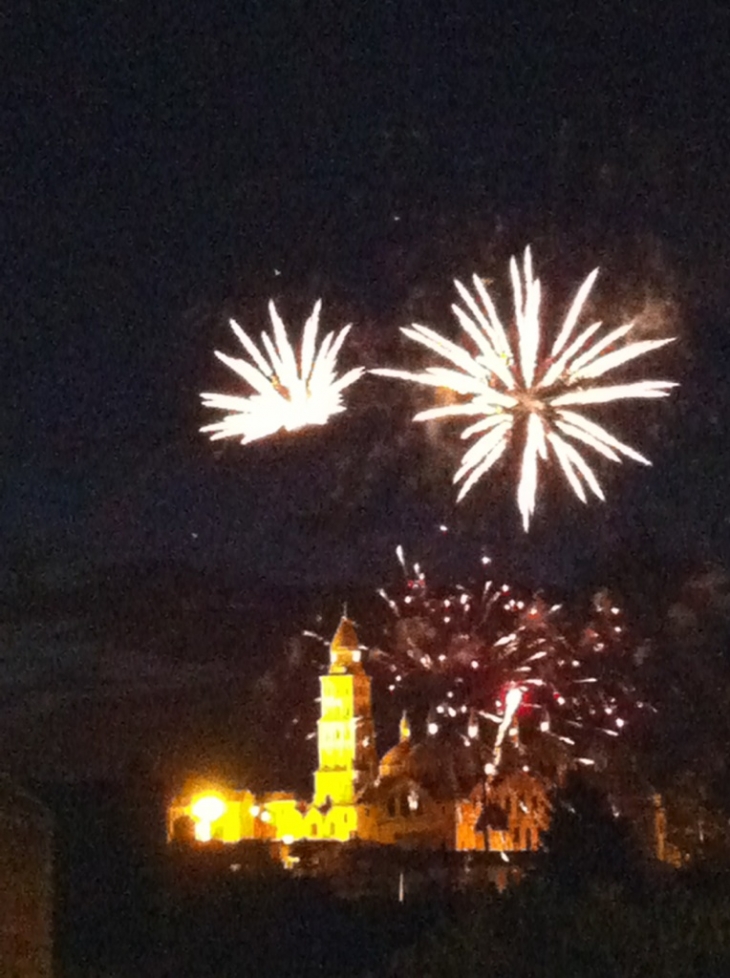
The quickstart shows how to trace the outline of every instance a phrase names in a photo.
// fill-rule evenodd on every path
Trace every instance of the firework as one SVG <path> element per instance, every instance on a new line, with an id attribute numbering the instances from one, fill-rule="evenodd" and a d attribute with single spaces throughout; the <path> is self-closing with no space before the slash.
<path id="1" fill-rule="evenodd" d="M 459 501 L 498 461 L 513 441 L 521 446 L 521 462 L 516 501 L 526 530 L 534 513 L 540 462 L 554 457 L 576 496 L 586 503 L 586 487 L 601 500 L 605 497 L 595 474 L 575 445 L 586 446 L 616 463 L 623 456 L 648 465 L 647 459 L 576 409 L 619 400 L 666 397 L 674 383 L 654 380 L 612 384 L 597 383 L 604 375 L 672 341 L 668 339 L 635 341 L 621 346 L 634 324 L 623 325 L 599 337 L 600 322 L 579 328 L 581 312 L 598 273 L 596 268 L 581 285 L 549 350 L 545 346 L 540 319 L 541 286 L 533 272 L 530 248 L 526 248 L 522 271 L 514 257 L 509 264 L 514 298 L 514 328 L 505 328 L 480 277 L 473 276 L 475 296 L 457 280 L 455 284 L 466 308 L 451 306 L 473 346 L 473 353 L 426 326 L 414 324 L 401 332 L 451 363 L 452 367 L 432 366 L 418 372 L 381 368 L 374 373 L 450 390 L 468 400 L 423 410 L 413 420 L 423 421 L 456 417 L 476 418 L 460 435 L 465 439 L 479 436 L 466 452 L 453 481 L 460 484 Z"/>
<path id="2" fill-rule="evenodd" d="M 482 746 L 487 776 L 498 773 L 507 743 L 523 762 L 542 758 L 541 763 L 565 763 L 566 757 L 578 763 L 592 764 L 598 748 L 619 735 L 640 703 L 629 681 L 631 653 L 620 608 L 604 593 L 595 596 L 589 613 L 578 620 L 560 604 L 549 604 L 544 598 L 489 579 L 478 587 L 432 588 L 419 564 L 408 570 L 401 550 L 398 555 L 406 572 L 403 592 L 396 597 L 381 591 L 392 613 L 382 646 L 369 656 L 377 670 L 384 670 L 388 689 L 400 706 L 428 715 L 427 730 L 432 735 L 452 729 L 469 744 Z"/>
<path id="3" fill-rule="evenodd" d="M 324 425 L 331 416 L 344 410 L 342 392 L 358 380 L 365 370 L 357 366 L 338 378 L 336 372 L 338 355 L 351 326 L 327 333 L 318 349 L 317 345 L 321 300 L 317 302 L 305 324 L 298 358 L 273 302 L 268 303 L 274 336 L 261 332 L 261 350 L 233 319 L 230 325 L 250 359 L 238 359 L 216 351 L 216 356 L 244 380 L 254 391 L 246 396 L 209 393 L 201 394 L 204 406 L 227 412 L 221 420 L 202 428 L 213 440 L 238 436 L 244 444 L 267 437 L 281 430 L 292 431 L 312 425 Z"/>

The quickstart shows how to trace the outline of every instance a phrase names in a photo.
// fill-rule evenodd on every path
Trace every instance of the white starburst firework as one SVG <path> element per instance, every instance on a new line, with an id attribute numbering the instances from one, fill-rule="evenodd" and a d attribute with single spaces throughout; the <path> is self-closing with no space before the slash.
<path id="1" fill-rule="evenodd" d="M 458 496 L 459 501 L 503 455 L 514 437 L 522 438 L 522 462 L 516 497 L 526 531 L 535 508 L 539 460 L 547 461 L 550 449 L 575 494 L 586 503 L 586 485 L 600 500 L 605 497 L 596 476 L 573 442 L 589 447 L 616 463 L 622 455 L 648 465 L 646 458 L 574 409 L 624 399 L 665 397 L 674 383 L 650 380 L 608 385 L 595 384 L 596 380 L 633 359 L 669 343 L 671 339 L 637 341 L 616 347 L 630 332 L 634 324 L 623 325 L 594 340 L 602 324 L 597 322 L 578 330 L 578 319 L 599 270 L 594 270 L 581 285 L 546 357 L 541 350 L 543 340 L 540 319 L 541 283 L 534 276 L 530 248 L 526 248 L 522 272 L 514 257 L 510 261 L 515 323 L 511 340 L 480 277 L 473 276 L 476 298 L 458 281 L 454 283 L 467 309 L 453 304 L 454 314 L 477 349 L 474 354 L 426 326 L 414 324 L 401 332 L 449 361 L 455 367 L 429 367 L 418 373 L 393 369 L 380 369 L 373 372 L 449 390 L 469 398 L 466 402 L 431 408 L 417 414 L 413 420 L 422 421 L 460 416 L 480 418 L 462 432 L 461 438 L 480 437 L 465 453 L 453 482 L 463 481 Z"/>
<path id="2" fill-rule="evenodd" d="M 343 411 L 342 392 L 362 376 L 365 368 L 355 367 L 340 377 L 336 376 L 337 358 L 350 326 L 328 333 L 317 350 L 317 337 L 322 300 L 316 303 L 304 327 L 298 358 L 287 336 L 286 330 L 273 302 L 269 302 L 269 312 L 273 328 L 273 338 L 263 331 L 261 335 L 263 353 L 237 323 L 231 319 L 230 325 L 251 360 L 238 359 L 216 351 L 216 356 L 248 383 L 254 392 L 247 396 L 207 393 L 200 395 L 205 406 L 228 412 L 220 421 L 204 426 L 200 431 L 209 433 L 212 440 L 239 436 L 243 444 L 267 437 L 282 429 L 292 431 L 312 425 L 323 425 L 335 414 Z"/>

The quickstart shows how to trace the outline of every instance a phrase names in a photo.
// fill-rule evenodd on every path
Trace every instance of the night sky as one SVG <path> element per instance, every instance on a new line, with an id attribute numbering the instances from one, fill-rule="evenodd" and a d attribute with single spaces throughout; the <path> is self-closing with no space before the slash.
<path id="1" fill-rule="evenodd" d="M 605 582 L 641 594 L 668 594 L 693 568 L 729 561 L 729 454 L 730 182 L 726 179 L 730 122 L 729 17 L 722 4 L 590 4 L 580 16 L 566 4 L 311 4 L 203 5 L 70 2 L 3 17 L 5 76 L 1 106 L 4 259 L 0 271 L 4 313 L 1 389 L 0 595 L 5 613 L 2 694 L 13 716 L 53 717 L 60 698 L 75 709 L 81 688 L 101 729 L 113 712 L 98 706 L 97 685 L 113 688 L 118 701 L 154 690 L 200 692 L 202 677 L 239 695 L 234 678 L 260 669 L 251 594 L 276 618 L 277 594 L 323 590 L 337 602 L 377 586 L 395 571 L 395 545 L 463 574 L 483 549 L 508 577 L 545 588 L 586 589 Z M 507 258 L 529 243 L 557 316 L 591 267 L 602 266 L 594 301 L 607 324 L 638 314 L 657 335 L 676 334 L 679 341 L 638 369 L 682 384 L 667 402 L 626 404 L 604 415 L 618 435 L 653 459 L 654 468 L 598 466 L 608 501 L 585 508 L 549 473 L 529 537 L 522 534 L 509 465 L 483 482 L 457 512 L 450 480 L 460 448 L 452 428 L 417 428 L 409 423 L 421 393 L 377 378 L 366 378 L 348 396 L 349 410 L 327 427 L 245 448 L 206 441 L 198 392 L 232 386 L 212 350 L 236 351 L 228 316 L 259 332 L 270 296 L 296 329 L 321 295 L 326 327 L 355 323 L 342 362 L 373 367 L 414 356 L 397 331 L 414 318 L 457 333 L 449 312 L 453 277 L 490 276 L 502 301 L 507 301 Z M 314 598 L 297 603 L 297 628 L 320 611 Z M 62 734 L 54 760 L 70 753 Z"/>

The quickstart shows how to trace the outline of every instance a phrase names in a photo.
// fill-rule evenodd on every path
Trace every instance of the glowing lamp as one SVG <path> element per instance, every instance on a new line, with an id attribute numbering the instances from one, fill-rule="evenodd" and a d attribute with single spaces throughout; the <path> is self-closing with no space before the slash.
<path id="1" fill-rule="evenodd" d="M 193 817 L 200 821 L 209 822 L 213 822 L 219 819 L 224 813 L 226 809 L 226 803 L 218 796 L 211 795 L 201 797 L 192 805 L 191 810 Z"/>
<path id="2" fill-rule="evenodd" d="M 223 799 L 215 795 L 206 795 L 198 798 L 191 806 L 191 814 L 196 821 L 195 828 L 195 836 L 198 841 L 207 842 L 212 838 L 212 824 L 222 817 L 227 807 Z"/>

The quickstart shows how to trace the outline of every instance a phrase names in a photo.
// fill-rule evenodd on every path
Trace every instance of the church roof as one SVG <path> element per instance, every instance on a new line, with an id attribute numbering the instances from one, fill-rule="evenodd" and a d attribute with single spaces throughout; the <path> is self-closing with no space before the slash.
<path id="1" fill-rule="evenodd" d="M 355 651 L 359 649 L 359 642 L 353 622 L 343 616 L 340 621 L 338 628 L 331 642 L 331 647 L 333 651 L 342 650 Z"/>
<path id="2" fill-rule="evenodd" d="M 392 777 L 410 774 L 410 765 L 411 745 L 409 740 L 404 739 L 390 749 L 386 753 L 381 759 L 379 767 L 379 772 L 381 777 Z"/>
<path id="3" fill-rule="evenodd" d="M 430 737 L 423 743 L 414 743 L 409 739 L 402 739 L 381 758 L 379 766 L 379 778 L 385 780 L 405 778 L 418 784 L 436 798 L 447 799 L 467 797 L 476 784 L 480 782 L 482 773 L 477 750 L 466 748 L 460 739 L 450 740 L 441 737 L 435 738 Z"/>

